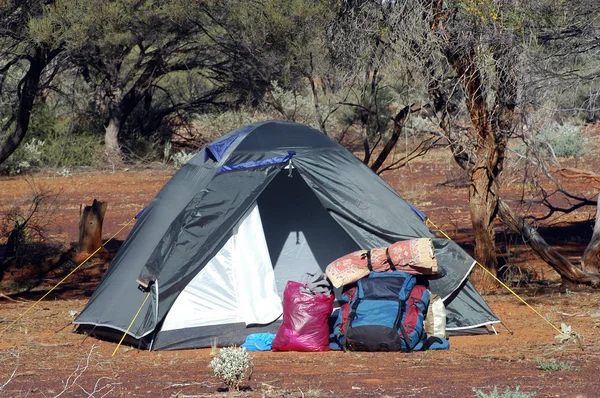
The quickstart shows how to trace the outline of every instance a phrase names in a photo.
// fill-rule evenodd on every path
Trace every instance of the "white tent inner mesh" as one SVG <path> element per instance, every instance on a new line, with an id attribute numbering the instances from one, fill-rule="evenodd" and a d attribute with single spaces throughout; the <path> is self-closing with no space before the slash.
<path id="1" fill-rule="evenodd" d="M 181 293 L 171 308 L 165 319 L 162 330 L 171 330 L 194 327 L 241 322 L 248 324 L 267 324 L 277 319 L 282 313 L 282 304 L 276 288 L 275 279 L 258 207 L 255 205 L 232 232 L 232 235 L 220 251 L 187 286 Z"/>

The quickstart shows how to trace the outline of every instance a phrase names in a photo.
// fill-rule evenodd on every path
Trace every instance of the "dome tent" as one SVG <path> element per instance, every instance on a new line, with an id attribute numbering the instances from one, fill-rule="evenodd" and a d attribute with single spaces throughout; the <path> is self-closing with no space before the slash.
<path id="1" fill-rule="evenodd" d="M 386 246 L 396 241 L 424 237 L 433 238 L 438 263 L 446 271 L 443 277 L 431 281 L 430 289 L 444 299 L 448 311 L 447 330 L 466 330 L 497 322 L 497 318 L 467 279 L 475 261 L 452 241 L 435 238 L 425 224 L 422 215 L 350 152 L 319 131 L 297 123 L 270 121 L 242 127 L 209 144 L 173 176 L 144 211 L 112 262 L 86 306 L 74 322 L 80 331 L 115 340 L 120 339 L 140 309 L 126 336 L 128 342 L 152 349 L 174 349 L 241 344 L 249 333 L 276 331 L 282 310 L 281 298 L 287 280 L 299 280 L 304 273 L 322 270 L 333 260 L 355 250 Z"/>

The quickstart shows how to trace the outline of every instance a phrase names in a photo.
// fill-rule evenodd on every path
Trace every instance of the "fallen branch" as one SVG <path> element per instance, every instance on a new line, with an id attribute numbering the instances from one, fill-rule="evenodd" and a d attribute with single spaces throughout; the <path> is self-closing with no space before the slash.
<path id="1" fill-rule="evenodd" d="M 550 172 L 554 174 L 558 174 L 563 177 L 569 179 L 588 179 L 593 181 L 600 182 L 600 174 L 593 173 L 588 171 L 574 168 L 566 167 L 559 167 L 557 168 L 550 169 Z"/>
<path id="2" fill-rule="evenodd" d="M 588 316 L 588 314 L 582 313 L 571 314 L 563 312 L 556 311 L 555 314 L 557 314 L 569 317 L 583 317 Z"/>
<path id="3" fill-rule="evenodd" d="M 18 303 L 19 302 L 27 302 L 29 301 L 21 298 L 15 299 L 14 299 L 2 293 L 0 293 L 0 298 L 3 298 L 9 300 L 9 301 Z"/>
<path id="4" fill-rule="evenodd" d="M 168 386 L 163 388 L 163 390 L 168 390 L 168 389 L 185 387 L 192 386 L 196 386 L 211 387 L 215 386 L 220 385 L 220 383 L 200 382 L 189 382 L 187 383 L 173 383 Z"/>
<path id="5" fill-rule="evenodd" d="M 549 265 L 559 274 L 564 282 L 581 283 L 596 286 L 600 285 L 600 274 L 587 271 L 574 265 L 546 242 L 536 229 L 531 226 L 525 219 L 512 209 L 501 199 L 498 200 L 498 216 L 506 226 L 514 232 L 522 236 L 523 240 Z"/>

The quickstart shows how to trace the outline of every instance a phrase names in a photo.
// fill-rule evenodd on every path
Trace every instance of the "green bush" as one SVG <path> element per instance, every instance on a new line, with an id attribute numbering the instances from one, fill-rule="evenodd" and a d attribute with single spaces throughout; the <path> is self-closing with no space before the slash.
<path id="1" fill-rule="evenodd" d="M 588 140 L 582 136 L 580 127 L 569 124 L 560 124 L 556 122 L 551 122 L 543 125 L 538 136 L 541 145 L 541 149 L 550 153 L 550 146 L 555 156 L 564 158 L 581 156 L 587 151 Z"/>
<path id="2" fill-rule="evenodd" d="M 541 370 L 547 371 L 551 371 L 574 370 L 573 362 L 569 361 L 563 362 L 565 361 L 557 361 L 553 359 L 549 361 L 545 361 L 538 357 L 537 362 Z"/>
<path id="3" fill-rule="evenodd" d="M 504 393 L 500 393 L 495 385 L 493 392 L 492 390 L 489 394 L 487 394 L 481 390 L 474 388 L 472 389 L 475 394 L 476 398 L 530 398 L 534 396 L 536 392 L 530 393 L 525 393 L 520 391 L 520 386 L 516 386 L 515 391 L 511 391 L 510 387 L 507 387 Z"/>
<path id="4" fill-rule="evenodd" d="M 10 175 L 23 174 L 36 167 L 54 167 L 91 166 L 97 164 L 98 154 L 102 148 L 101 143 L 103 132 L 98 130 L 91 131 L 81 130 L 88 125 L 84 124 L 77 126 L 81 121 L 70 116 L 60 115 L 54 107 L 44 104 L 36 107 L 33 111 L 30 125 L 26 139 L 8 159 L 0 167 L 2 172 Z"/>
<path id="5" fill-rule="evenodd" d="M 176 169 L 180 169 L 182 167 L 197 154 L 195 153 L 188 153 L 184 151 L 180 151 L 171 156 L 171 158 Z"/>
<path id="6" fill-rule="evenodd" d="M 311 94 L 287 90 L 279 85 L 277 81 L 272 81 L 270 93 L 272 98 L 271 99 L 273 102 L 278 104 L 283 113 L 282 117 L 296 122 L 305 124 L 316 128 L 320 128 L 316 124 L 316 119 L 314 103 Z"/>
<path id="7" fill-rule="evenodd" d="M 195 117 L 193 123 L 193 127 L 201 136 L 204 142 L 211 142 L 230 131 L 234 130 L 244 125 L 271 119 L 275 119 L 273 115 L 257 111 L 243 110 L 232 110 L 228 111 L 204 113 Z"/>
<path id="8" fill-rule="evenodd" d="M 66 132 L 54 132 L 45 140 L 46 144 L 43 151 L 42 162 L 42 166 L 54 167 L 91 166 L 97 164 L 98 154 L 101 150 L 101 143 L 99 137 L 89 134 L 70 134 Z"/>
<path id="9" fill-rule="evenodd" d="M 19 146 L 17 149 L 0 167 L 0 172 L 10 175 L 16 175 L 28 173 L 34 167 L 42 166 L 43 153 L 46 142 L 35 138 L 34 138 Z"/>

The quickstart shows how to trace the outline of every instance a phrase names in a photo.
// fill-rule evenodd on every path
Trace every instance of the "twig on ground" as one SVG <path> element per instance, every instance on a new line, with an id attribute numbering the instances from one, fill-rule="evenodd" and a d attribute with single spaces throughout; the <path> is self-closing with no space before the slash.
<path id="1" fill-rule="evenodd" d="M 579 313 L 571 314 L 563 312 L 556 311 L 555 313 L 561 315 L 569 317 L 584 317 L 589 315 L 584 313 Z"/>
<path id="2" fill-rule="evenodd" d="M 67 379 L 61 392 L 52 398 L 57 398 L 69 391 L 75 386 L 79 387 L 88 398 L 105 397 L 114 391 L 115 386 L 122 383 L 107 382 L 106 384 L 101 384 L 102 382 L 113 379 L 106 377 L 100 377 L 94 385 L 92 391 L 87 391 L 84 387 L 79 384 L 79 380 L 83 374 L 87 371 L 90 365 L 90 362 L 96 348 L 93 344 L 87 356 L 80 361 L 75 369 Z M 102 395 L 96 395 L 101 393 Z"/>
<path id="3" fill-rule="evenodd" d="M 178 388 L 191 386 L 195 386 L 212 387 L 220 385 L 220 383 L 202 382 L 189 382 L 185 383 L 172 383 L 168 386 L 164 387 L 163 390 L 165 390 L 173 388 Z"/>
<path id="4" fill-rule="evenodd" d="M 14 369 L 11 375 L 8 379 L 7 381 L 0 385 L 0 392 L 2 392 L 7 385 L 12 381 L 16 374 L 19 364 L 19 355 L 18 351 L 15 350 L 17 349 L 12 349 L 7 352 L 11 355 L 16 358 L 16 364 Z"/>
<path id="5" fill-rule="evenodd" d="M 9 296 L 6 295 L 2 293 L 0 293 L 0 298 L 3 298 L 8 300 L 12 302 L 27 302 L 29 301 L 22 298 L 14 299 Z"/>

